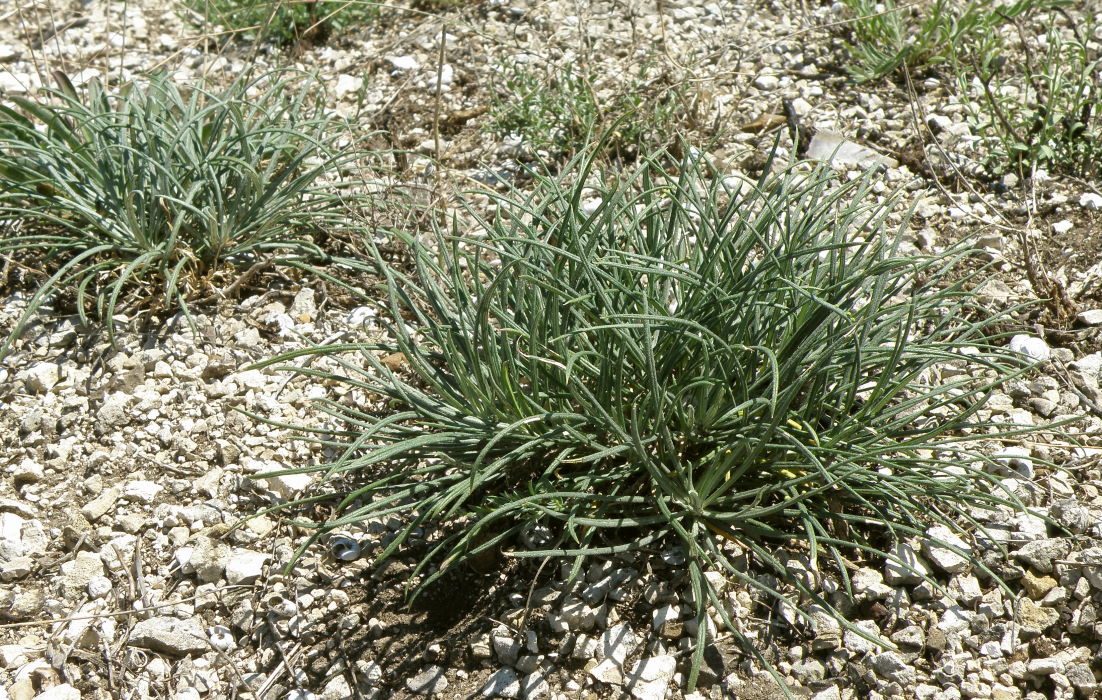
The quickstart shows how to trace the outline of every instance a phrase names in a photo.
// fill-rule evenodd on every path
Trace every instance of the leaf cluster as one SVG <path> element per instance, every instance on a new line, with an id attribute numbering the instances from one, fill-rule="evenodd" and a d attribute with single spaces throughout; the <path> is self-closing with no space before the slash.
<path id="1" fill-rule="evenodd" d="M 302 265 L 326 255 L 312 240 L 313 231 L 340 224 L 338 213 L 344 209 L 341 188 L 321 181 L 363 156 L 336 121 L 325 114 L 316 99 L 318 83 L 299 74 L 269 74 L 256 79 L 244 78 L 217 92 L 198 85 L 183 91 L 164 73 L 111 91 L 95 80 L 78 92 L 63 74 L 56 75 L 61 87 L 40 100 L 13 97 L 14 107 L 0 106 L 0 217 L 21 222 L 0 233 L 0 253 L 23 256 L 36 251 L 52 262 L 53 274 L 38 288 L 19 326 L 23 325 L 49 296 L 64 288 L 74 288 L 82 320 L 90 307 L 107 320 L 128 293 L 153 295 L 153 306 L 186 308 L 187 299 L 212 292 L 212 277 L 244 264 Z M 1 355 L 20 330 L 18 326 L 0 350 Z"/>
<path id="2" fill-rule="evenodd" d="M 439 231 L 429 240 L 405 235 L 416 269 L 398 270 L 375 257 L 386 280 L 383 309 L 392 342 L 332 346 L 283 356 L 324 353 L 340 370 L 298 370 L 369 394 L 391 408 L 325 401 L 318 404 L 345 429 L 322 440 L 340 455 L 329 464 L 284 472 L 320 471 L 350 485 L 331 521 L 318 524 L 318 536 L 362 520 L 401 512 L 409 524 L 379 556 L 392 555 L 417 527 L 438 533 L 415 574 L 424 586 L 459 561 L 497 547 L 519 557 L 582 558 L 673 546 L 685 548 L 699 627 L 694 669 L 699 668 L 709 607 L 728 614 L 703 573 L 714 569 L 802 612 L 813 603 L 844 619 L 843 613 L 786 566 L 787 552 L 803 552 L 814 569 L 833 570 L 845 583 L 848 559 L 888 555 L 892 543 L 940 522 L 958 533 L 976 509 L 1021 506 L 983 468 L 988 459 L 973 443 L 1013 432 L 976 420 L 987 393 L 1022 369 L 1021 357 L 1000 348 L 991 317 L 977 307 L 961 268 L 967 248 L 939 257 L 903 254 L 892 205 L 873 201 L 870 176 L 844 184 L 827 169 L 783 168 L 756 181 L 707 179 L 691 159 L 672 175 L 650 159 L 633 172 L 599 179 L 586 158 L 559 179 L 543 179 L 533 195 L 505 195 L 475 237 Z M 554 542 L 531 551 L 513 544 L 534 522 L 554 533 Z M 745 555 L 780 584 L 749 574 L 734 561 Z M 383 360 L 401 352 L 404 369 Z M 600 206 L 586 207 L 594 191 Z"/>
<path id="3" fill-rule="evenodd" d="M 305 40 L 321 44 L 330 36 L 350 28 L 370 23 L 379 16 L 380 3 L 357 0 L 186 0 L 185 5 L 204 20 L 236 35 L 257 37 L 286 45 Z"/>

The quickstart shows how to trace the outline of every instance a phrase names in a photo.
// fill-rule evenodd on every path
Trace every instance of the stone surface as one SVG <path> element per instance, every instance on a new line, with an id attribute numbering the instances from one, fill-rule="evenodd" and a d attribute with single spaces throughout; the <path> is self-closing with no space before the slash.
<path id="1" fill-rule="evenodd" d="M 445 669 L 439 666 L 430 665 L 414 676 L 406 679 L 405 686 L 411 692 L 420 695 L 426 695 L 442 693 L 448 686 L 449 682 L 445 675 Z"/>
<path id="2" fill-rule="evenodd" d="M 225 563 L 225 576 L 228 583 L 232 585 L 254 583 L 263 573 L 266 563 L 270 559 L 270 555 L 245 549 L 236 549 L 231 552 Z"/>
<path id="3" fill-rule="evenodd" d="M 128 642 L 129 645 L 178 656 L 201 654 L 211 649 L 205 632 L 196 619 L 182 620 L 170 617 L 156 617 L 139 621 L 131 631 Z"/>
<path id="4" fill-rule="evenodd" d="M 502 668 L 491 674 L 487 681 L 480 690 L 480 694 L 484 697 L 492 697 L 517 698 L 520 693 L 520 682 L 516 673 L 512 668 Z"/>
<path id="5" fill-rule="evenodd" d="M 926 563 L 909 544 L 901 542 L 893 547 L 889 553 L 899 560 L 887 559 L 885 563 L 884 580 L 890 585 L 894 586 L 917 583 L 922 581 L 924 577 L 929 575 L 929 569 Z"/>
<path id="6" fill-rule="evenodd" d="M 946 527 L 941 525 L 937 525 L 927 529 L 927 538 L 922 540 L 922 552 L 928 560 L 944 572 L 952 574 L 963 572 L 969 565 L 967 558 L 953 549 L 959 550 L 968 555 L 971 551 L 971 547 L 958 536 Z"/>
<path id="7" fill-rule="evenodd" d="M 1018 601 L 1018 614 L 1017 618 L 1020 625 L 1020 636 L 1025 640 L 1033 639 L 1041 635 L 1059 620 L 1059 612 L 1050 608 L 1040 606 L 1027 598 L 1023 598 Z"/>
<path id="8" fill-rule="evenodd" d="M 625 684 L 632 696 L 640 700 L 663 700 L 676 669 L 676 658 L 670 655 L 662 655 L 642 659 L 635 664 L 625 678 Z"/>

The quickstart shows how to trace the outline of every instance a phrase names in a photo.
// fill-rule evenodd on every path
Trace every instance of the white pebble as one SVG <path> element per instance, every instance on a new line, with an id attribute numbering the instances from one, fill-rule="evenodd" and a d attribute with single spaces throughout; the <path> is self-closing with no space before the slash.
<path id="1" fill-rule="evenodd" d="M 236 642 L 231 631 L 228 627 L 221 625 L 217 625 L 211 627 L 207 630 L 211 646 L 218 651 L 227 651 L 236 647 Z"/>
<path id="2" fill-rule="evenodd" d="M 1102 195 L 1092 192 L 1088 192 L 1081 195 L 1079 202 L 1080 206 L 1089 210 L 1095 210 L 1102 209 Z"/>
<path id="3" fill-rule="evenodd" d="M 113 585 L 109 579 L 103 576 L 94 576 L 88 581 L 87 588 L 89 596 L 93 599 L 100 599 L 105 597 L 111 592 Z"/>
<path id="4" fill-rule="evenodd" d="M 1051 350 L 1045 341 L 1038 337 L 1031 336 L 1024 334 L 1019 334 L 1012 337 L 1009 343 L 1009 347 L 1011 351 L 1023 354 L 1039 362 L 1043 362 L 1048 360 L 1051 354 Z"/>

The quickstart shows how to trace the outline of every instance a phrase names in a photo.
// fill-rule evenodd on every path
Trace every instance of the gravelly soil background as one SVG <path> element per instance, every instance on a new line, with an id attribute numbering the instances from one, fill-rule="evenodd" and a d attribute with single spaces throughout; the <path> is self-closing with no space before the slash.
<path id="1" fill-rule="evenodd" d="M 880 194 L 899 188 L 914 211 L 911 244 L 932 251 L 978 231 L 999 274 L 982 292 L 994 304 L 1011 304 L 1065 289 L 1067 304 L 1043 304 L 1023 320 L 1032 332 L 1024 347 L 1044 364 L 988 404 L 991 417 L 1034 425 L 1074 416 L 1069 439 L 1042 432 L 1026 445 L 993 445 L 1023 500 L 1064 527 L 1061 531 L 1033 515 L 994 514 L 985 525 L 1005 538 L 1013 557 L 987 561 L 1012 585 L 1013 599 L 949 551 L 921 541 L 905 554 L 935 574 L 955 599 L 880 561 L 858 562 L 853 577 L 858 625 L 892 639 L 899 649 L 885 652 L 824 618 L 815 630 L 783 622 L 790 615 L 717 578 L 731 611 L 798 695 L 816 698 L 1022 699 L 1099 697 L 1102 641 L 1102 471 L 1099 466 L 1102 273 L 1098 183 L 1040 174 L 1025 182 L 986 179 L 978 165 L 974 131 L 938 73 L 857 87 L 845 73 L 845 16 L 831 4 L 767 2 L 480 2 L 442 9 L 392 4 L 370 25 L 288 48 L 202 37 L 164 0 L 117 3 L 52 1 L 0 8 L 0 96 L 35 94 L 49 70 L 62 69 L 78 84 L 97 76 L 117 82 L 163 66 L 184 80 L 294 62 L 329 82 L 334 109 L 379 136 L 379 148 L 396 148 L 392 188 L 446 209 L 477 184 L 524 184 L 521 165 L 555 146 L 490 128 L 512 98 L 504 87 L 519 65 L 537 77 L 585 74 L 600 110 L 632 97 L 671 116 L 641 138 L 650 147 L 688 144 L 703 150 L 717 175 L 756 175 L 777 139 L 783 156 L 792 145 L 783 110 L 786 99 L 802 128 L 848 141 L 853 157 L 836 156 L 835 167 L 855 174 L 881 162 Z M 557 562 L 528 566 L 495 559 L 457 574 L 411 609 L 402 606 L 402 589 L 423 538 L 403 557 L 376 568 L 370 558 L 401 522 L 369 521 L 349 532 L 366 554 L 348 563 L 315 546 L 287 576 L 281 570 L 305 535 L 273 514 L 230 527 L 262 507 L 311 491 L 310 476 L 252 480 L 250 475 L 322 459 L 318 449 L 235 408 L 290 424 L 321 425 L 312 398 L 363 401 L 364 396 L 247 365 L 286 350 L 377 333 L 370 312 L 317 280 L 269 277 L 199 314 L 196 330 L 174 317 L 154 326 L 124 318 L 118 346 L 59 311 L 33 323 L 0 372 L 0 700 L 91 698 L 380 698 L 407 697 L 682 698 L 691 628 L 682 554 L 675 549 L 593 562 L 582 583 L 567 589 Z M 713 636 L 696 698 L 780 696 L 772 680 L 722 632 Z M 2 319 L 10 325 L 27 302 L 25 261 L 5 260 Z M 1035 469 L 1029 455 L 1062 464 L 1063 470 Z M 624 142 L 619 162 L 630 162 L 635 144 Z"/>

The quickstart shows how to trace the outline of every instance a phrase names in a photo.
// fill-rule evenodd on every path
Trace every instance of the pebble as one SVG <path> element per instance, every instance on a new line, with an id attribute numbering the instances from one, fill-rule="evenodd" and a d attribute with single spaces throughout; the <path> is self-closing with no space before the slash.
<path id="1" fill-rule="evenodd" d="M 1088 310 L 1080 311 L 1076 316 L 1076 320 L 1079 324 L 1087 326 L 1095 326 L 1102 325 L 1102 309 L 1090 309 Z"/>
<path id="2" fill-rule="evenodd" d="M 909 544 L 901 542 L 895 545 L 889 553 L 896 559 L 887 559 L 885 564 L 884 579 L 889 585 L 896 586 L 919 583 L 929 575 L 929 569 L 926 563 Z"/>
<path id="3" fill-rule="evenodd" d="M 74 686 L 67 684 L 61 684 L 52 687 L 34 696 L 34 700 L 81 700 L 82 696 L 81 692 Z"/>
<path id="4" fill-rule="evenodd" d="M 922 551 L 926 558 L 937 567 L 949 574 L 961 573 L 969 566 L 969 560 L 949 547 L 953 547 L 967 554 L 971 552 L 971 547 L 947 527 L 943 525 L 935 525 L 927 530 L 928 539 L 923 539 L 921 543 Z"/>
<path id="5" fill-rule="evenodd" d="M 843 646 L 856 656 L 862 656 L 867 653 L 880 649 L 879 645 L 854 631 L 847 628 L 843 634 Z M 876 623 L 870 620 L 860 620 L 853 623 L 854 627 L 858 628 L 875 639 L 880 636 L 880 631 Z"/>
<path id="6" fill-rule="evenodd" d="M 619 665 L 623 665 L 628 657 L 640 645 L 640 640 L 629 626 L 623 623 L 619 623 L 610 627 L 600 635 L 595 652 L 595 657 L 599 662 L 608 659 Z"/>
<path id="7" fill-rule="evenodd" d="M 521 683 L 521 689 L 522 697 L 526 700 L 538 700 L 549 695 L 550 691 L 549 683 L 543 675 L 537 671 L 531 673 L 524 677 Z"/>
<path id="8" fill-rule="evenodd" d="M 411 56 L 394 56 L 385 58 L 392 66 L 395 70 L 401 72 L 415 70 L 419 68 L 419 64 L 416 59 Z"/>
<path id="9" fill-rule="evenodd" d="M 231 550 L 229 546 L 219 540 L 203 535 L 198 535 L 193 539 L 185 563 L 180 569 L 185 573 L 194 573 L 200 583 L 209 583 L 221 580 L 225 572 Z"/>
<path id="10" fill-rule="evenodd" d="M 131 631 L 127 643 L 129 645 L 178 656 L 202 654 L 210 649 L 206 634 L 196 618 L 183 620 L 172 617 L 156 617 L 139 621 Z"/>
<path id="11" fill-rule="evenodd" d="M 1024 334 L 1017 334 L 1012 337 L 1008 345 L 1010 350 L 1024 355 L 1037 362 L 1046 362 L 1051 356 L 1052 351 L 1048 344 L 1041 338 Z"/>
<path id="12" fill-rule="evenodd" d="M 35 394 L 43 394 L 52 390 L 60 381 L 60 367 L 54 362 L 38 362 L 20 373 L 28 391 Z"/>
<path id="13" fill-rule="evenodd" d="M 113 589 L 113 585 L 110 579 L 103 576 L 94 576 L 88 581 L 87 588 L 88 595 L 92 599 L 98 599 L 105 598 Z"/>
<path id="14" fill-rule="evenodd" d="M 76 594 L 83 595 L 87 592 L 90 582 L 95 578 L 104 578 L 105 571 L 103 563 L 99 555 L 94 552 L 77 552 L 76 558 L 63 563 L 60 567 L 60 587 L 65 595 L 72 596 Z"/>
<path id="15" fill-rule="evenodd" d="M 938 629 L 946 634 L 959 633 L 963 632 L 969 628 L 974 614 L 970 611 L 958 605 L 951 605 L 943 613 L 940 620 L 937 625 Z"/>
<path id="16" fill-rule="evenodd" d="M 673 677 L 676 670 L 677 662 L 675 657 L 670 655 L 661 655 L 642 659 L 635 664 L 630 673 L 626 675 L 625 682 L 630 691 L 632 696 L 640 700 L 664 700 L 669 684 Z"/>
<path id="17" fill-rule="evenodd" d="M 1102 195 L 1092 192 L 1086 192 L 1081 195 L 1079 199 L 1079 205 L 1084 208 L 1090 210 L 1095 210 L 1102 209 Z"/>
<path id="18" fill-rule="evenodd" d="M 346 700 L 355 696 L 344 674 L 339 674 L 329 680 L 322 689 L 321 694 L 321 700 Z"/>
<path id="19" fill-rule="evenodd" d="M 1026 543 L 1012 555 L 1017 559 L 1025 563 L 1039 573 L 1046 574 L 1054 571 L 1054 561 L 1067 558 L 1071 550 L 1071 542 L 1063 538 L 1054 538 L 1052 539 L 1039 539 Z"/>
<path id="20" fill-rule="evenodd" d="M 406 688 L 411 692 L 421 695 L 426 695 L 442 693 L 448 686 L 448 680 L 445 675 L 445 669 L 439 666 L 427 666 L 421 672 L 405 681 Z"/>
<path id="21" fill-rule="evenodd" d="M 507 666 L 514 666 L 518 660 L 521 649 L 520 642 L 511 637 L 505 636 L 494 636 L 492 640 L 493 648 L 499 660 Z"/>
<path id="22" fill-rule="evenodd" d="M 269 554 L 256 552 L 245 549 L 237 549 L 232 551 L 225 564 L 225 575 L 227 582 L 233 585 L 254 583 L 263 573 L 265 565 L 270 558 Z"/>
<path id="23" fill-rule="evenodd" d="M 147 480 L 134 480 L 126 483 L 123 489 L 122 496 L 131 500 L 146 503 L 152 503 L 157 496 L 164 488 L 161 484 Z"/>
<path id="24" fill-rule="evenodd" d="M 27 650 L 22 645 L 16 644 L 5 644 L 0 646 L 0 667 L 7 669 L 12 669 L 27 663 L 28 659 Z"/>
<path id="25" fill-rule="evenodd" d="M 1040 636 L 1050 627 L 1058 621 L 1060 616 L 1059 612 L 1051 608 L 1041 606 L 1027 598 L 1023 598 L 1018 601 L 1018 614 L 1017 619 L 1020 626 L 1020 637 L 1027 641 Z"/>
<path id="26" fill-rule="evenodd" d="M 775 90 L 779 85 L 779 79 L 777 76 L 769 74 L 764 74 L 756 77 L 753 82 L 754 86 L 761 90 L 768 91 Z"/>
<path id="27" fill-rule="evenodd" d="M 210 627 L 207 631 L 211 647 L 217 650 L 225 652 L 235 648 L 236 646 L 236 641 L 230 629 L 223 625 L 217 625 Z"/>
<path id="28" fill-rule="evenodd" d="M 479 693 L 484 697 L 492 697 L 517 698 L 520 693 L 520 681 L 515 671 L 510 668 L 502 668 L 491 674 Z"/>

